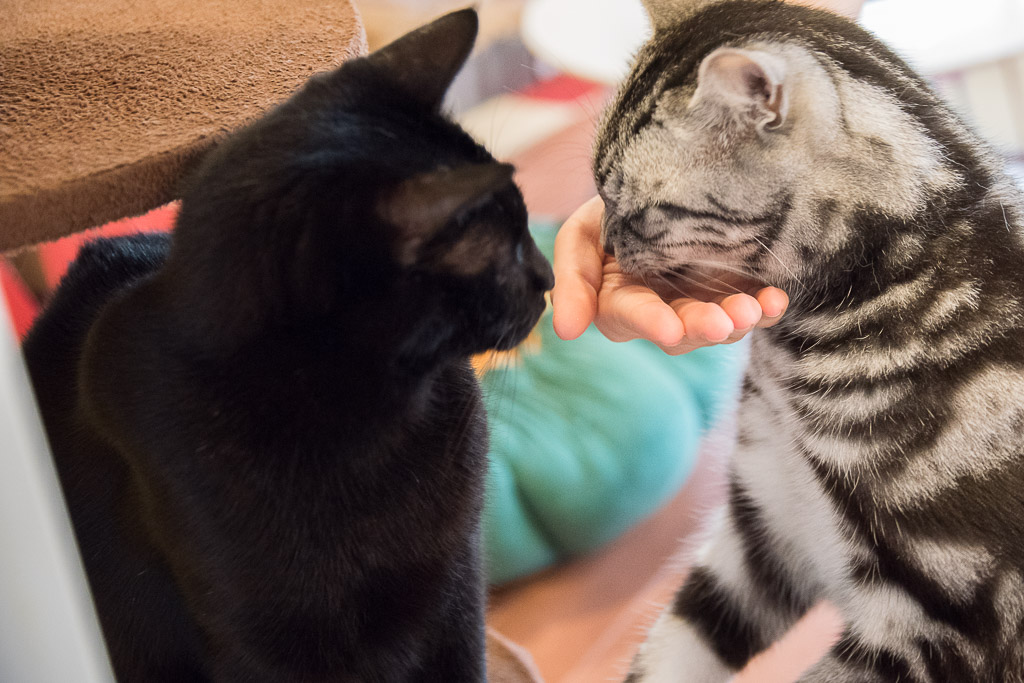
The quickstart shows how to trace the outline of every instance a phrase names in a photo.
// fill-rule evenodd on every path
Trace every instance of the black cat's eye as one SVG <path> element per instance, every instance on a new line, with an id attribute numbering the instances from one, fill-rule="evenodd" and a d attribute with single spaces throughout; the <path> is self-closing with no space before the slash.
<path id="1" fill-rule="evenodd" d="M 515 256 L 517 263 L 522 264 L 524 261 L 525 255 L 523 243 L 519 242 L 516 246 L 515 251 Z"/>

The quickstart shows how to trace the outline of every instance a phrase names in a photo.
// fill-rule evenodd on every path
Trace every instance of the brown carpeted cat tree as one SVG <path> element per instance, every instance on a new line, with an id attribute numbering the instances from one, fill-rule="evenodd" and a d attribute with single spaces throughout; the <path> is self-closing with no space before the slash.
<path id="1" fill-rule="evenodd" d="M 283 100 L 312 75 L 366 52 L 366 36 L 357 11 L 349 0 L 145 0 L 0 0 L 0 187 L 0 254 L 54 239 L 123 217 L 141 214 L 178 197 L 181 180 L 222 137 Z M 490 679 L 503 683 L 525 683 L 536 680 L 528 655 L 498 637 L 488 637 Z"/>
<path id="2" fill-rule="evenodd" d="M 123 217 L 139 214 L 175 198 L 179 180 L 223 134 L 247 122 L 286 97 L 310 76 L 366 51 L 365 35 L 358 14 L 348 0 L 206 0 L 202 2 L 110 0 L 0 0 L 0 141 L 0 252 L 47 240 Z"/>

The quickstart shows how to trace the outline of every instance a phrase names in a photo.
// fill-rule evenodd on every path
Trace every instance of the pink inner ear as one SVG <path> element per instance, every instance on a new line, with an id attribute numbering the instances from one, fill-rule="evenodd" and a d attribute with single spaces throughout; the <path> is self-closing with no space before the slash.
<path id="1" fill-rule="evenodd" d="M 744 96 L 768 101 L 771 89 L 768 77 L 760 65 L 747 57 L 739 54 L 724 55 L 717 60 L 715 65 L 724 77 L 733 82 L 738 93 Z"/>
<path id="2" fill-rule="evenodd" d="M 774 90 L 769 83 L 766 74 L 756 63 L 750 62 L 744 65 L 743 70 L 747 83 L 747 90 L 749 95 L 753 98 L 760 99 L 767 103 L 769 101 Z"/>
<path id="3" fill-rule="evenodd" d="M 702 63 L 698 77 L 698 87 L 694 101 L 710 100 L 726 106 L 747 108 L 752 103 L 765 111 L 765 119 L 761 122 L 768 127 L 777 127 L 781 124 L 785 115 L 785 91 L 779 69 L 773 67 L 770 56 L 763 54 L 765 65 L 758 57 L 758 53 L 726 48 L 711 54 Z"/>

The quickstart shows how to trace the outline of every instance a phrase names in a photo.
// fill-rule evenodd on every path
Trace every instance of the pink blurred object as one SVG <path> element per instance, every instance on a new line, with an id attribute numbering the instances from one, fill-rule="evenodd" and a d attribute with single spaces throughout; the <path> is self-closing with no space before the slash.
<path id="1" fill-rule="evenodd" d="M 834 605 L 824 602 L 816 605 L 779 641 L 753 659 L 730 683 L 793 683 L 823 657 L 840 638 L 844 625 L 841 615 Z"/>
<path id="2" fill-rule="evenodd" d="M 19 339 L 23 339 L 39 311 L 39 305 L 35 298 L 24 283 L 16 270 L 4 259 L 0 257 L 0 302 L 5 301 L 15 329 Z M 0 303 L 0 309 L 4 305 Z"/>
<path id="3" fill-rule="evenodd" d="M 56 287 L 83 244 L 87 241 L 101 237 L 113 237 L 140 232 L 171 231 L 179 206 L 179 202 L 173 202 L 148 212 L 143 215 L 119 220 L 56 240 L 39 246 L 39 255 L 46 282 L 51 291 Z"/>

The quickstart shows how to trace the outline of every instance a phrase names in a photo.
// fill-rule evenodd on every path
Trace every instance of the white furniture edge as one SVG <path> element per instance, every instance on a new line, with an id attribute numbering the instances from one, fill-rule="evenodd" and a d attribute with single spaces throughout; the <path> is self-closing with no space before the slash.
<path id="1" fill-rule="evenodd" d="M 112 683 L 113 677 L 66 509 L 23 360 L 6 310 L 0 299 L 0 681 L 15 683 Z"/>

